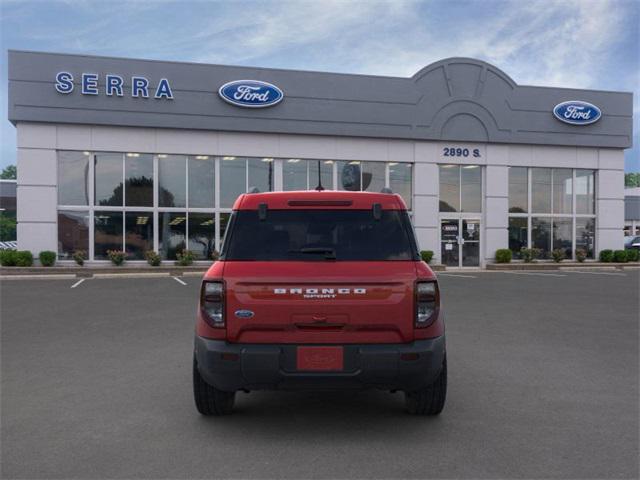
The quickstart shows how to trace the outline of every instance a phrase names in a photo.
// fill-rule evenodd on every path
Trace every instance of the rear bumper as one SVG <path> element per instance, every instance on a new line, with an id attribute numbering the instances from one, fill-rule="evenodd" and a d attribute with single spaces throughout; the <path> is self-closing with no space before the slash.
<path id="1" fill-rule="evenodd" d="M 382 344 L 344 345 L 344 370 L 339 372 L 296 372 L 296 359 L 297 345 L 283 344 L 236 344 L 195 336 L 195 353 L 199 372 L 208 383 L 223 391 L 250 390 L 324 390 L 377 388 L 387 390 L 416 390 L 426 387 L 435 380 L 441 369 L 445 352 L 445 336 L 403 344 Z"/>

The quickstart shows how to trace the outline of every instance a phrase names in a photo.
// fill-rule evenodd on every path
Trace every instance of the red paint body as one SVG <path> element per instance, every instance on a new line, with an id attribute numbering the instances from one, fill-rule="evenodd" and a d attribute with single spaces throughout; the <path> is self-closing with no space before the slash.
<path id="1" fill-rule="evenodd" d="M 408 343 L 416 340 L 438 337 L 444 334 L 444 327 L 441 317 L 425 328 L 415 328 L 415 282 L 421 280 L 435 280 L 435 276 L 427 264 L 421 261 L 217 261 L 211 267 L 203 279 L 225 282 L 224 316 L 227 324 L 224 328 L 213 328 L 204 320 L 202 312 L 198 308 L 197 335 L 204 338 L 224 340 L 230 343 L 257 344 L 389 344 Z M 306 191 L 241 195 L 235 203 L 234 210 L 258 210 L 260 204 L 267 204 L 268 210 L 303 209 L 370 210 L 376 202 L 385 210 L 406 210 L 406 206 L 399 195 L 360 192 Z M 239 310 L 250 310 L 255 315 L 249 318 L 239 318 L 233 313 Z"/>

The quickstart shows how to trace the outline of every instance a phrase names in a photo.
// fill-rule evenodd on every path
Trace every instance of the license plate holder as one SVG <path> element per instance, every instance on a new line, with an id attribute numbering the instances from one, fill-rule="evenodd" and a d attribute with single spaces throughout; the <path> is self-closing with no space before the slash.
<path id="1" fill-rule="evenodd" d="M 300 371 L 342 371 L 344 368 L 344 350 L 342 346 L 298 346 L 296 354 L 296 368 Z"/>

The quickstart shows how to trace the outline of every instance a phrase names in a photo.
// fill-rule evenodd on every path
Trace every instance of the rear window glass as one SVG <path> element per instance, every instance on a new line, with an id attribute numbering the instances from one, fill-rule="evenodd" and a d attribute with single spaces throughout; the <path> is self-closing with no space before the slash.
<path id="1" fill-rule="evenodd" d="M 407 212 L 394 210 L 382 211 L 380 219 L 375 219 L 372 210 L 268 210 L 264 220 L 260 220 L 257 211 L 240 211 L 234 212 L 230 228 L 225 239 L 222 254 L 225 260 L 244 260 L 275 261 L 281 260 L 315 261 L 333 260 L 342 261 L 399 261 L 414 260 L 417 255 Z"/>

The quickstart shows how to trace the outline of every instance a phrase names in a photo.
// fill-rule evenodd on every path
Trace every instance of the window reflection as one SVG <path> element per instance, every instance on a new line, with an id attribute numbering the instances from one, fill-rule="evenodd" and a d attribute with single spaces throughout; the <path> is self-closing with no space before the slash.
<path id="1" fill-rule="evenodd" d="M 334 188 L 333 183 L 333 161 L 329 160 L 322 160 L 320 163 L 320 173 L 322 181 L 322 188 L 329 190 Z M 307 162 L 309 171 L 309 184 L 308 188 L 311 190 L 315 189 L 318 185 L 318 160 L 310 160 Z"/>
<path id="2" fill-rule="evenodd" d="M 394 193 L 398 193 L 403 198 L 408 209 L 412 209 L 412 177 L 413 165 L 410 163 L 400 163 L 392 162 L 388 164 L 389 170 L 389 186 Z"/>
<path id="3" fill-rule="evenodd" d="M 595 218 L 576 218 L 576 249 L 584 249 L 587 253 L 587 258 L 594 258 L 595 240 Z"/>
<path id="4" fill-rule="evenodd" d="M 512 252 L 514 258 L 521 258 L 521 249 L 527 247 L 528 241 L 528 229 L 527 225 L 528 221 L 527 218 L 513 217 L 509 219 L 508 231 L 509 239 L 509 248 Z"/>
<path id="5" fill-rule="evenodd" d="M 385 178 L 386 164 L 382 162 L 361 162 L 362 180 L 362 191 L 379 192 L 385 187 Z"/>
<path id="6" fill-rule="evenodd" d="M 462 212 L 482 212 L 482 205 L 481 168 L 477 165 L 466 165 L 461 168 L 461 199 L 462 203 L 461 208 Z"/>
<path id="7" fill-rule="evenodd" d="M 58 154 L 58 205 L 88 205 L 89 201 L 89 162 L 90 156 L 89 152 L 60 151 Z"/>
<path id="8" fill-rule="evenodd" d="M 159 212 L 158 217 L 159 243 L 159 250 L 160 254 L 163 259 L 177 259 L 176 253 L 180 252 L 186 248 L 186 221 L 187 217 L 186 212 Z"/>
<path id="9" fill-rule="evenodd" d="M 440 212 L 458 212 L 460 209 L 460 168 L 456 165 L 439 165 L 440 203 Z"/>
<path id="10" fill-rule="evenodd" d="M 572 198 L 573 194 L 572 181 L 573 173 L 571 169 L 553 169 L 553 213 L 559 214 L 566 213 L 572 213 Z"/>
<path id="11" fill-rule="evenodd" d="M 107 250 L 123 250 L 123 212 L 107 212 L 99 211 L 94 213 L 94 259 L 108 259 Z"/>
<path id="12" fill-rule="evenodd" d="M 127 206 L 153 206 L 153 156 L 148 154 L 128 153 L 125 156 L 125 201 Z"/>
<path id="13" fill-rule="evenodd" d="M 576 170 L 576 182 L 575 186 L 576 206 L 576 213 L 581 214 L 595 214 L 595 172 L 592 170 Z"/>
<path id="14" fill-rule="evenodd" d="M 509 167 L 509 213 L 526 213 L 528 210 L 528 176 L 526 167 Z"/>
<path id="15" fill-rule="evenodd" d="M 220 164 L 220 206 L 224 208 L 231 208 L 239 195 L 246 192 L 246 158 L 231 157 L 222 157 Z"/>
<path id="16" fill-rule="evenodd" d="M 125 215 L 125 250 L 128 254 L 127 259 L 132 260 L 144 260 L 144 254 L 146 251 L 153 250 L 153 212 L 127 212 Z"/>
<path id="17" fill-rule="evenodd" d="M 274 159 L 269 157 L 264 158 L 256 158 L 248 160 L 248 188 L 256 187 L 261 192 L 268 192 L 273 190 Z"/>
<path id="18" fill-rule="evenodd" d="M 551 219 L 542 217 L 533 217 L 532 220 L 531 234 L 532 248 L 536 248 L 540 250 L 540 257 L 545 259 L 550 257 L 551 235 Z"/>
<path id="19" fill-rule="evenodd" d="M 306 161 L 298 159 L 288 159 L 283 161 L 283 190 L 287 191 L 302 190 L 308 190 L 307 175 L 308 165 Z"/>
<path id="20" fill-rule="evenodd" d="M 565 254 L 565 258 L 571 259 L 573 257 L 572 246 L 572 231 L 573 227 L 571 218 L 559 218 L 555 217 L 553 220 L 553 249 L 558 249 L 563 250 Z"/>
<path id="21" fill-rule="evenodd" d="M 338 190 L 355 191 L 360 191 L 362 186 L 361 177 L 361 161 L 337 161 L 338 175 Z"/>
<path id="22" fill-rule="evenodd" d="M 531 168 L 532 198 L 532 213 L 551 213 L 551 169 L 547 168 Z"/>
<path id="23" fill-rule="evenodd" d="M 215 249 L 215 213 L 189 213 L 188 219 L 189 241 L 189 248 L 195 255 L 197 259 L 206 260 L 210 260 L 212 254 Z"/>
<path id="24" fill-rule="evenodd" d="M 89 246 L 89 211 L 58 211 L 57 222 L 58 220 L 58 255 L 60 259 L 71 259 L 74 252 L 78 250 L 83 250 L 88 256 Z"/>
<path id="25" fill-rule="evenodd" d="M 96 153 L 94 161 L 95 193 L 95 205 L 104 206 L 123 206 L 123 155 L 118 153 Z"/>
<path id="26" fill-rule="evenodd" d="M 215 161 L 214 157 L 200 155 L 194 156 L 188 158 L 189 184 L 189 208 L 215 208 Z"/>
<path id="27" fill-rule="evenodd" d="M 158 178 L 159 182 L 158 197 L 158 205 L 161 207 L 186 207 L 186 157 L 175 155 L 158 155 Z"/>

